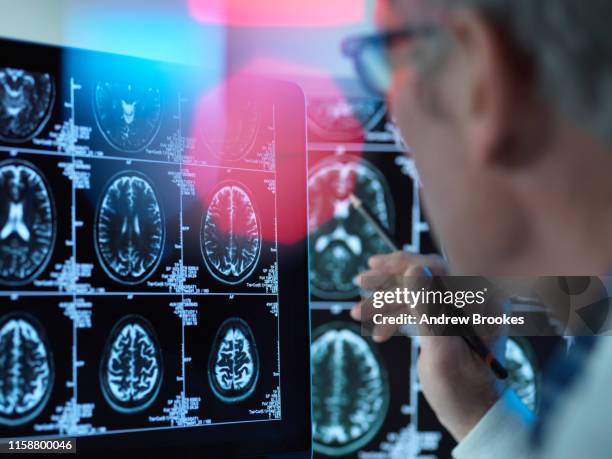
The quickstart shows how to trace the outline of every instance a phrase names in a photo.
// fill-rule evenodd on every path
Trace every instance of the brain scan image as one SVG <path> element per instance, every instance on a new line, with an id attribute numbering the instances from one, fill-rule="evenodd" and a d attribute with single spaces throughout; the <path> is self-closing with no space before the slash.
<path id="1" fill-rule="evenodd" d="M 0 425 L 19 426 L 29 422 L 38 416 L 47 403 L 53 386 L 54 376 L 54 369 L 51 350 L 40 325 L 33 317 L 25 314 L 10 314 L 0 319 Z"/>
<path id="2" fill-rule="evenodd" d="M 202 255 L 208 269 L 215 278 L 227 284 L 238 284 L 251 275 L 257 264 L 259 258 L 262 242 L 262 237 L 259 218 L 253 201 L 249 193 L 244 186 L 236 182 L 224 182 L 217 190 L 212 197 L 208 208 L 203 214 L 200 238 Z"/>
<path id="3" fill-rule="evenodd" d="M 509 384 L 526 406 L 534 412 L 536 412 L 538 407 L 539 397 L 538 390 L 539 386 L 537 369 L 533 350 L 528 341 L 521 339 L 510 337 L 507 341 L 505 357 L 506 357 L 506 364 L 509 374 Z"/>
<path id="4" fill-rule="evenodd" d="M 244 320 L 237 318 L 230 318 L 221 324 L 217 332 L 209 358 L 208 365 L 208 377 L 211 388 L 215 396 L 223 402 L 232 403 L 244 400 L 252 394 L 256 386 L 259 374 L 259 358 L 254 337 L 250 327 Z"/>
<path id="5" fill-rule="evenodd" d="M 386 104 L 382 101 L 371 99 L 357 99 L 347 100 L 343 98 L 323 98 L 310 100 L 308 104 L 308 116 L 310 129 L 316 134 L 325 140 L 344 141 L 361 138 L 364 132 L 373 130 L 383 118 L 386 112 Z"/>
<path id="6" fill-rule="evenodd" d="M 258 135 L 260 123 L 259 105 L 243 92 L 231 91 L 231 95 L 221 91 L 210 97 L 204 110 L 203 122 L 200 128 L 204 143 L 214 156 L 225 161 L 237 161 L 242 159 L 252 150 Z"/>
<path id="7" fill-rule="evenodd" d="M 99 204 L 95 224 L 95 245 L 98 256 L 104 269 L 111 278 L 123 284 L 136 284 L 144 281 L 153 273 L 160 261 L 165 240 L 165 224 L 159 200 L 152 184 L 145 175 L 132 171 L 127 171 L 116 176 L 108 183 Z"/>
<path id="8" fill-rule="evenodd" d="M 103 394 L 110 406 L 117 411 L 123 413 L 130 413 L 142 411 L 152 404 L 159 392 L 163 375 L 163 363 L 159 341 L 150 323 L 141 316 L 129 315 L 120 320 L 113 328 L 106 344 L 100 368 L 100 381 Z"/>
<path id="9" fill-rule="evenodd" d="M 123 152 L 139 152 L 149 146 L 157 134 L 161 125 L 162 111 L 160 89 L 144 85 L 115 83 L 101 81 L 96 84 L 94 99 L 94 110 L 99 129 L 112 147 Z"/>
<path id="10" fill-rule="evenodd" d="M 40 132 L 49 119 L 54 99 L 54 85 L 51 75 L 25 71 L 21 69 L 7 68 L 0 68 L 0 140 L 11 142 L 24 142 L 29 140 Z"/>
<path id="11" fill-rule="evenodd" d="M 390 390 L 386 371 L 378 354 L 369 340 L 361 336 L 359 328 L 352 324 L 338 322 L 322 326 L 313 332 L 313 339 L 311 347 L 312 376 L 312 396 L 314 423 L 313 441 L 315 451 L 328 456 L 344 456 L 355 452 L 367 444 L 377 434 L 385 419 L 389 404 Z"/>
<path id="12" fill-rule="evenodd" d="M 360 290 L 352 281 L 359 273 L 367 270 L 367 261 L 373 255 L 389 252 L 389 248 L 373 228 L 351 205 L 350 195 L 355 193 L 389 231 L 393 233 L 395 212 L 392 196 L 383 174 L 366 160 L 348 157 L 329 157 L 315 165 L 311 171 L 308 181 L 309 203 L 310 259 L 311 266 L 310 279 L 312 292 L 322 299 L 349 299 L 358 295 Z"/>
<path id="13" fill-rule="evenodd" d="M 47 266 L 53 250 L 56 234 L 56 216 L 54 204 L 50 189 L 40 170 L 30 163 L 17 160 L 9 160 L 0 163 L 0 283 L 7 285 L 21 285 L 29 283 Z"/>

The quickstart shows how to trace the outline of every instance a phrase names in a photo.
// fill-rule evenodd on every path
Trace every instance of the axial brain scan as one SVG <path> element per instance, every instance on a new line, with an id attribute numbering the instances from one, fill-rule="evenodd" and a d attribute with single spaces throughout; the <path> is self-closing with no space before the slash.
<path id="1" fill-rule="evenodd" d="M 524 340 L 519 340 L 511 337 L 507 339 L 506 352 L 506 364 L 509 374 L 509 382 L 510 386 L 517 394 L 526 406 L 535 412 L 538 406 L 538 386 L 536 369 L 533 358 L 533 352 L 528 342 Z"/>
<path id="2" fill-rule="evenodd" d="M 22 285 L 30 282 L 44 269 L 50 258 L 54 246 L 56 233 L 55 210 L 50 190 L 40 171 L 33 165 L 23 161 L 9 160 L 0 163 L 0 244 L 0 283 L 11 285 Z"/>
<path id="3" fill-rule="evenodd" d="M 113 279 L 126 284 L 135 284 L 145 281 L 153 272 L 161 259 L 165 236 L 165 224 L 159 200 L 149 180 L 142 174 L 132 171 L 128 171 L 117 176 L 110 181 L 105 190 L 99 206 L 95 225 L 96 235 L 96 249 L 105 270 Z"/>
<path id="4" fill-rule="evenodd" d="M 163 374 L 163 365 L 160 345 L 153 329 L 149 322 L 141 316 L 132 315 L 122 319 L 116 324 L 107 341 L 100 370 L 100 379 L 103 393 L 108 403 L 117 411 L 126 413 L 144 410 L 155 400 L 160 388 Z"/>
<path id="5" fill-rule="evenodd" d="M 23 142 L 30 139 L 40 132 L 49 118 L 54 97 L 54 86 L 50 74 L 41 74 L 13 68 L 0 68 L 0 140 L 11 142 Z"/>
<path id="6" fill-rule="evenodd" d="M 371 256 L 390 251 L 387 246 L 374 229 L 351 205 L 350 194 L 356 194 L 391 233 L 394 226 L 394 207 L 392 197 L 385 179 L 381 172 L 365 160 L 351 157 L 330 157 L 315 165 L 310 174 L 308 182 L 309 196 L 309 224 L 310 234 L 311 286 L 313 293 L 324 299 L 348 299 L 358 295 L 359 290 L 352 280 L 360 273 L 367 269 L 367 261 Z"/>
<path id="7" fill-rule="evenodd" d="M 356 99 L 348 100 L 341 98 L 324 98 L 320 99 L 311 99 L 308 104 L 308 113 L 309 125 L 313 132 L 326 140 L 339 141 L 357 139 L 362 136 L 364 132 L 373 129 L 383 118 L 386 112 L 386 106 L 384 102 L 373 99 Z"/>
<path id="8" fill-rule="evenodd" d="M 314 450 L 329 456 L 341 456 L 351 454 L 365 445 L 375 436 L 382 425 L 388 409 L 390 390 L 386 371 L 377 353 L 368 340 L 360 335 L 359 329 L 352 324 L 340 323 L 331 323 L 314 330 L 311 348 L 313 380 L 312 392 L 314 423 Z"/>
<path id="9" fill-rule="evenodd" d="M 126 152 L 137 152 L 146 148 L 153 140 L 160 128 L 162 115 L 161 98 L 159 89 L 143 85 L 115 83 L 100 81 L 95 87 L 94 109 L 99 128 L 110 145 L 118 150 Z"/>
<path id="10" fill-rule="evenodd" d="M 9 314 L 0 320 L 0 424 L 12 426 L 25 424 L 38 416 L 48 401 L 53 384 L 54 374 L 51 352 L 47 341 L 38 323 L 25 314 Z"/>
<path id="11" fill-rule="evenodd" d="M 251 274 L 258 262 L 262 241 L 261 230 L 258 216 L 252 198 L 243 186 L 234 182 L 222 184 L 214 194 L 206 211 L 203 216 L 201 228 L 201 252 L 207 267 L 214 277 L 228 284 L 236 284 L 241 282 Z"/>
<path id="12" fill-rule="evenodd" d="M 254 337 L 250 327 L 244 320 L 237 318 L 230 318 L 221 325 L 216 335 L 208 362 L 208 377 L 213 393 L 221 400 L 228 403 L 238 402 L 247 398 L 255 389 L 259 373 L 259 358 Z"/>
<path id="13" fill-rule="evenodd" d="M 222 160 L 237 161 L 243 158 L 250 152 L 254 145 L 259 131 L 260 115 L 257 103 L 250 99 L 248 95 L 241 93 L 226 94 L 223 90 L 209 98 L 203 114 L 205 119 L 200 129 L 204 143 L 213 154 Z"/>

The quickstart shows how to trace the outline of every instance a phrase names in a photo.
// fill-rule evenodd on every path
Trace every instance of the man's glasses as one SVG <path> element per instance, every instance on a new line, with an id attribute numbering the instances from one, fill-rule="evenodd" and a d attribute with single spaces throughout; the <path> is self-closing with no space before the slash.
<path id="1" fill-rule="evenodd" d="M 425 25 L 390 32 L 365 36 L 351 37 L 345 40 L 342 45 L 343 54 L 352 60 L 356 71 L 362 83 L 367 90 L 378 97 L 384 97 L 388 94 L 392 81 L 392 69 L 389 58 L 389 51 L 396 45 L 421 37 L 431 35 L 436 31 L 434 26 Z"/>

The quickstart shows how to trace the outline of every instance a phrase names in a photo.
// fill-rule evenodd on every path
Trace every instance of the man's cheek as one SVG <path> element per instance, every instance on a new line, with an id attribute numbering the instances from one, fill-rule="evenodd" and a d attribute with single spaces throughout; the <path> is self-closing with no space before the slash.
<path id="1" fill-rule="evenodd" d="M 425 140 L 421 129 L 423 124 L 422 114 L 419 113 L 419 108 L 415 99 L 406 85 L 402 89 L 395 92 L 391 105 L 392 112 L 394 121 L 397 125 L 404 140 L 411 149 L 415 150 Z"/>
<path id="2" fill-rule="evenodd" d="M 402 104 L 408 96 L 409 93 L 413 90 L 414 78 L 414 73 L 412 72 L 404 66 L 400 66 L 393 70 L 393 75 L 389 95 L 389 104 L 392 112 L 397 109 L 401 109 Z"/>
<path id="3" fill-rule="evenodd" d="M 393 111 L 394 119 L 404 140 L 411 150 L 411 155 L 414 159 L 420 179 L 425 191 L 433 196 L 434 206 L 438 202 L 438 197 L 443 190 L 438 189 L 445 187 L 436 182 L 445 181 L 440 178 L 445 172 L 447 159 L 446 154 L 452 146 L 447 142 L 448 135 L 440 121 L 425 111 L 416 93 L 417 89 L 411 85 L 412 81 L 406 81 L 403 86 L 398 85 L 393 94 Z"/>

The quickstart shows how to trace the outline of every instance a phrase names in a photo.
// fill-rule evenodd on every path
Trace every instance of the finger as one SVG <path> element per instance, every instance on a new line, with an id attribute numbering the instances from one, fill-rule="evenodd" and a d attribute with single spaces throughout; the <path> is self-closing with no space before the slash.
<path id="1" fill-rule="evenodd" d="M 406 277 L 430 277 L 430 274 L 434 276 L 443 276 L 447 274 L 447 266 L 444 260 L 437 256 L 422 256 L 407 266 L 403 274 Z"/>
<path id="2" fill-rule="evenodd" d="M 418 255 L 414 255 L 409 253 L 400 251 L 389 254 L 380 255 L 376 255 L 370 258 L 368 261 L 370 268 L 378 270 L 389 270 L 395 273 L 402 273 L 408 266 L 410 264 L 418 259 Z"/>
<path id="3" fill-rule="evenodd" d="M 432 255 L 425 257 L 424 264 L 429 267 L 432 272 L 435 276 L 444 276 L 448 274 L 448 266 L 446 261 L 441 256 L 437 255 Z"/>
<path id="4" fill-rule="evenodd" d="M 385 320 L 376 324 L 372 330 L 373 339 L 378 342 L 383 342 L 398 334 L 404 321 L 397 320 L 406 315 L 411 315 L 415 312 L 411 308 L 403 304 L 397 304 L 393 304 L 389 307 L 386 307 L 382 315 L 384 319 L 396 319 L 392 321 Z"/>
<path id="5" fill-rule="evenodd" d="M 374 298 L 372 295 L 371 297 L 365 298 L 351 310 L 351 316 L 353 319 L 361 321 L 362 323 L 371 322 L 375 314 L 396 315 L 411 311 L 405 304 L 392 302 L 393 303 L 386 303 L 383 309 L 374 307 Z M 385 288 L 381 289 L 385 291 Z"/>
<path id="6" fill-rule="evenodd" d="M 355 284 L 362 289 L 371 291 L 374 290 L 378 290 L 385 286 L 390 285 L 395 282 L 395 275 L 390 274 L 381 272 L 376 270 L 370 270 L 365 272 L 358 275 L 355 279 Z"/>
<path id="7" fill-rule="evenodd" d="M 353 308 L 351 311 L 351 317 L 356 320 L 360 321 L 364 323 L 371 320 L 375 313 L 375 309 L 372 305 L 372 298 L 366 298 L 355 306 Z"/>
<path id="8" fill-rule="evenodd" d="M 392 337 L 397 333 L 401 326 L 397 325 L 376 325 L 374 328 L 372 333 L 374 341 L 380 343 L 388 341 Z"/>
<path id="9" fill-rule="evenodd" d="M 357 303 L 352 309 L 351 308 L 350 315 L 352 319 L 357 321 L 361 320 L 361 303 Z"/>

